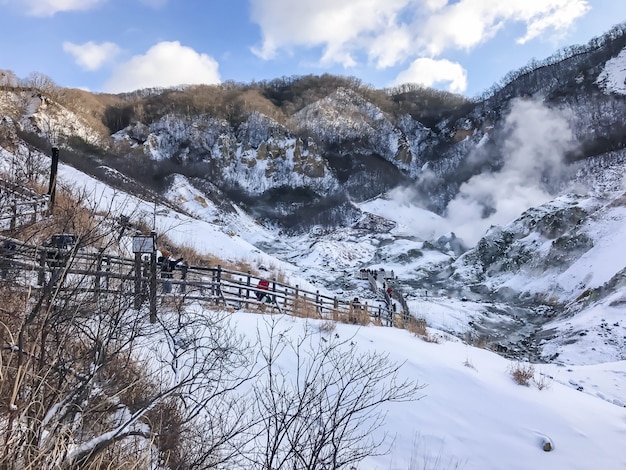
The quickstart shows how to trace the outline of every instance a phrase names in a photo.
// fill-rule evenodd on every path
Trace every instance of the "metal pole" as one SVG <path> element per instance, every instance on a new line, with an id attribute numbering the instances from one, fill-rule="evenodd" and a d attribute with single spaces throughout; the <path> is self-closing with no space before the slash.
<path id="1" fill-rule="evenodd" d="M 49 199 L 49 212 L 52 212 L 55 200 L 56 186 L 57 175 L 59 158 L 59 151 L 58 147 L 52 147 L 52 156 L 50 176 L 49 187 L 48 191 Z"/>
<path id="2" fill-rule="evenodd" d="M 157 267 L 156 244 L 156 232 L 151 230 L 152 241 L 153 239 L 152 247 L 152 251 L 150 254 L 150 268 L 149 291 L 149 298 L 150 320 L 151 323 L 156 323 L 157 319 Z"/>

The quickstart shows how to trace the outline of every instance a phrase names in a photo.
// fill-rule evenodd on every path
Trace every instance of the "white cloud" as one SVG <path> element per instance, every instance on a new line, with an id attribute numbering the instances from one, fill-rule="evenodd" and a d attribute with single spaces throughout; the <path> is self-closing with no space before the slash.
<path id="1" fill-rule="evenodd" d="M 28 15 L 41 17 L 52 16 L 60 12 L 77 11 L 86 11 L 91 9 L 108 0 L 5 0 L 0 3 L 16 6 Z"/>
<path id="2" fill-rule="evenodd" d="M 522 44 L 539 36 L 546 30 L 562 31 L 567 29 L 575 20 L 588 12 L 590 7 L 586 1 L 578 1 L 568 2 L 561 7 L 556 14 L 540 16 L 528 23 L 527 34 L 523 37 L 518 39 L 518 43 Z"/>
<path id="3" fill-rule="evenodd" d="M 522 23 L 526 25 L 526 34 L 517 41 L 522 43 L 549 32 L 560 32 L 570 27 L 574 21 L 588 12 L 590 8 L 588 0 L 460 0 L 459 2 L 439 8 L 433 15 L 426 19 L 418 38 L 422 48 L 432 55 L 438 55 L 447 49 L 470 49 L 490 39 L 507 23 Z"/>
<path id="4" fill-rule="evenodd" d="M 99 44 L 90 41 L 81 45 L 65 41 L 63 45 L 63 50 L 71 55 L 75 58 L 77 64 L 84 69 L 91 71 L 99 69 L 104 64 L 113 60 L 120 53 L 120 48 L 115 44 L 110 42 L 106 42 Z"/>
<path id="5" fill-rule="evenodd" d="M 446 60 L 447 59 L 436 60 L 428 58 L 419 58 L 412 62 L 409 68 L 398 75 L 394 83 L 396 85 L 407 83 L 416 83 L 428 87 L 441 83 L 449 83 L 449 91 L 456 93 L 461 93 L 465 91 L 467 87 L 467 73 L 460 64 Z"/>
<path id="6" fill-rule="evenodd" d="M 324 50 L 321 60 L 325 62 L 333 62 L 349 66 L 355 63 L 354 52 L 368 50 L 377 38 L 386 36 L 389 46 L 383 51 L 375 52 L 374 60 L 379 60 L 380 54 L 394 47 L 392 38 L 396 37 L 405 42 L 404 35 L 397 33 L 398 27 L 396 16 L 411 0 L 354 0 L 338 2 L 334 0 L 300 0 L 296 2 L 289 0 L 252 0 L 252 19 L 261 26 L 263 38 L 262 46 L 253 49 L 254 53 L 265 59 L 273 59 L 280 48 L 288 50 L 294 46 L 316 47 L 323 46 Z"/>
<path id="7" fill-rule="evenodd" d="M 153 46 L 143 55 L 134 56 L 131 60 L 116 67 L 112 76 L 105 85 L 104 89 L 109 92 L 118 93 L 153 87 L 169 87 L 186 84 L 215 84 L 220 82 L 218 69 L 219 65 L 212 57 L 198 52 L 175 41 L 176 42 L 162 42 Z"/>
<path id="8" fill-rule="evenodd" d="M 381 68 L 391 67 L 416 57 L 436 57 L 451 49 L 469 50 L 490 39 L 507 24 L 515 23 L 525 25 L 526 31 L 517 41 L 523 43 L 545 34 L 564 31 L 590 9 L 589 0 L 461 0 L 454 2 L 445 0 L 306 0 L 251 0 L 251 18 L 260 26 L 263 39 L 261 45 L 253 50 L 260 58 L 272 59 L 281 51 L 291 52 L 298 47 L 323 47 L 320 62 L 351 66 L 357 64 L 360 56 L 365 56 Z"/>

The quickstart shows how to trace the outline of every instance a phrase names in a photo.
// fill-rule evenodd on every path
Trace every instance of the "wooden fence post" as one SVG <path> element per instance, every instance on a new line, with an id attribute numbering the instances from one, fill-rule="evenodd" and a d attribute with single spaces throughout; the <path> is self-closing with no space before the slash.
<path id="1" fill-rule="evenodd" d="M 17 202 L 15 202 L 12 207 L 11 211 L 12 213 L 10 221 L 10 230 L 11 232 L 15 231 L 16 227 L 17 211 Z"/>
<path id="2" fill-rule="evenodd" d="M 188 266 L 186 264 L 182 264 L 180 270 L 181 268 L 181 280 L 182 282 L 180 286 L 179 290 L 182 294 L 186 293 L 186 282 L 188 270 Z"/>
<path id="3" fill-rule="evenodd" d="M 139 309 L 143 301 L 142 282 L 142 270 L 141 253 L 135 253 L 134 268 L 134 308 Z"/>
<path id="4" fill-rule="evenodd" d="M 52 214 L 54 206 L 55 201 L 56 189 L 57 176 L 59 157 L 59 147 L 52 147 L 52 152 L 51 165 L 49 185 L 48 192 L 49 197 L 48 206 L 48 213 Z"/>
<path id="5" fill-rule="evenodd" d="M 216 304 L 218 304 L 219 300 L 222 296 L 221 283 L 222 272 L 222 268 L 220 264 L 218 264 L 216 274 Z"/>
<path id="6" fill-rule="evenodd" d="M 150 317 L 150 323 L 156 323 L 157 317 L 157 273 L 156 252 L 153 251 L 150 255 L 150 268 L 149 291 Z"/>
<path id="7" fill-rule="evenodd" d="M 321 316 L 322 311 L 322 307 L 320 303 L 319 289 L 316 292 L 316 297 L 315 301 L 316 307 L 316 313 Z"/>
<path id="8" fill-rule="evenodd" d="M 251 272 L 249 269 L 247 272 L 247 279 L 246 283 L 247 287 L 250 287 L 251 285 Z M 245 308 L 247 309 L 249 305 L 247 301 L 250 297 L 250 288 L 246 289 L 246 299 Z"/>
<path id="9" fill-rule="evenodd" d="M 211 298 L 214 299 L 215 299 L 216 295 L 215 290 L 216 292 L 216 277 L 217 273 L 216 270 L 211 270 Z"/>
<path id="10" fill-rule="evenodd" d="M 46 260 L 46 251 L 45 249 L 41 249 L 39 253 L 39 262 L 38 281 L 38 285 L 42 287 L 45 283 Z"/>
<path id="11" fill-rule="evenodd" d="M 96 274 L 94 278 L 94 297 L 96 302 L 99 301 L 100 294 L 101 288 L 101 274 L 103 259 L 103 254 L 104 250 L 102 247 L 98 252 L 96 266 Z"/>

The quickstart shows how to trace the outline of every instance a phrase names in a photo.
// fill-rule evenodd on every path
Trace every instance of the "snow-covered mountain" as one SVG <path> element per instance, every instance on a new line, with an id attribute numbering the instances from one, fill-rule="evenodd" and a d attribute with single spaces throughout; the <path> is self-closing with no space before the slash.
<path id="1" fill-rule="evenodd" d="M 626 26 L 620 25 L 587 45 L 574 47 L 509 75 L 503 82 L 475 100 L 410 86 L 377 91 L 350 79 L 330 76 L 283 79 L 265 83 L 155 90 L 124 95 L 97 95 L 70 90 L 35 90 L 7 80 L 0 93 L 3 152 L 49 153 L 49 144 L 61 146 L 61 159 L 96 178 L 150 200 L 168 201 L 170 209 L 209 223 L 266 255 L 295 266 L 308 281 L 337 292 L 368 297 L 367 285 L 356 280 L 353 273 L 360 268 L 394 270 L 394 284 L 420 316 L 431 316 L 422 307 L 437 298 L 459 299 L 477 308 L 461 325 L 439 325 L 458 335 L 485 337 L 503 352 L 546 360 L 567 357 L 567 344 L 590 340 L 592 329 L 607 341 L 602 353 L 614 360 L 624 359 L 622 289 L 626 259 L 622 254 L 624 173 L 626 162 L 626 96 L 623 92 Z M 592 324 L 568 320 L 589 317 Z"/>

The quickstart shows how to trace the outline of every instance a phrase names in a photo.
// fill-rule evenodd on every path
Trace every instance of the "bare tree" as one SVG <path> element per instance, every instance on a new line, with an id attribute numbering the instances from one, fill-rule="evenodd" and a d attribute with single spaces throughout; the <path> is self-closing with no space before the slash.
<path id="1" fill-rule="evenodd" d="M 33 72 L 27 77 L 25 81 L 25 85 L 37 89 L 41 92 L 45 94 L 51 95 L 55 95 L 58 91 L 59 87 L 50 77 L 42 73 L 38 72 Z"/>
<path id="2" fill-rule="evenodd" d="M 385 413 L 383 408 L 386 403 L 416 400 L 418 392 L 422 387 L 415 382 L 400 378 L 399 371 L 401 366 L 392 362 L 387 353 L 360 352 L 351 339 L 323 338 L 308 326 L 303 335 L 294 341 L 288 340 L 289 334 L 279 331 L 275 320 L 267 324 L 267 341 L 261 350 L 265 379 L 255 387 L 255 414 L 260 417 L 260 430 L 254 441 L 255 454 L 250 456 L 255 468 L 272 469 L 337 469 L 354 467 L 365 458 L 388 451 L 384 447 L 388 437 L 380 428 L 384 425 Z M 295 373 L 290 374 L 281 364 L 285 355 L 295 356 Z"/>

